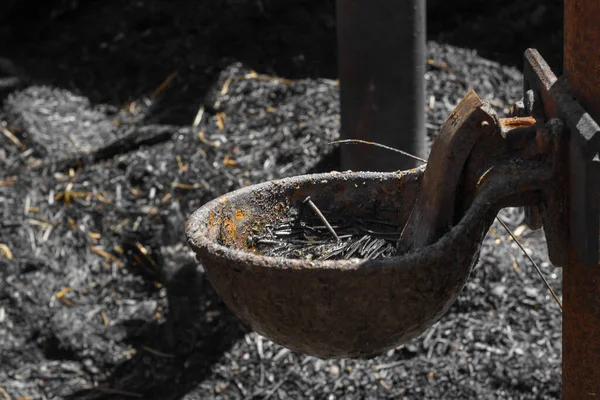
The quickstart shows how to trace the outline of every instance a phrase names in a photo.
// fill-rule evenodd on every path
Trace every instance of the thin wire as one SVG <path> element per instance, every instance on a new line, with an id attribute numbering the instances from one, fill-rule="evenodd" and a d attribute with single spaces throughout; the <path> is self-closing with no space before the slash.
<path id="1" fill-rule="evenodd" d="M 548 289 L 559 306 L 562 313 L 562 303 L 544 276 L 541 270 L 535 262 L 527 252 L 513 233 L 503 221 L 496 215 L 496 218 L 502 225 L 507 232 L 513 239 L 518 246 L 534 267 Z M 396 152 L 397 152 L 427 164 L 428 161 L 401 150 L 377 143 L 354 139 L 347 139 L 345 140 L 340 140 L 331 142 L 328 144 L 347 143 L 360 143 L 372 145 Z"/>
<path id="2" fill-rule="evenodd" d="M 326 227 L 335 238 L 337 242 L 341 242 L 339 237 L 333 228 L 327 220 L 326 218 L 318 208 L 311 199 L 309 195 L 303 202 L 303 203 L 308 204 L 311 208 L 318 216 L 325 225 Z"/>
<path id="3" fill-rule="evenodd" d="M 353 143 L 359 143 L 371 145 L 382 148 L 402 154 L 406 156 L 422 162 L 427 164 L 427 160 L 423 159 L 419 157 L 403 151 L 398 149 L 393 148 L 382 144 L 362 140 L 354 139 L 346 139 L 344 140 L 340 140 L 329 142 L 329 144 Z"/>
<path id="4" fill-rule="evenodd" d="M 505 223 L 498 217 L 496 218 L 502 225 L 522 251 L 530 261 L 535 268 L 537 272 L 552 295 L 556 301 L 562 312 L 562 303 L 546 279 L 542 273 L 541 269 L 538 266 L 528 253 L 526 252 L 524 248 L 516 237 L 511 231 Z"/>

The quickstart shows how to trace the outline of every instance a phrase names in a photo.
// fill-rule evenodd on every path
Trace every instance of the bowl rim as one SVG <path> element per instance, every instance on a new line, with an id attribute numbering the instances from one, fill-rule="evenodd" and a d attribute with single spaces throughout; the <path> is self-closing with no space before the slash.
<path id="1" fill-rule="evenodd" d="M 341 270 L 345 271 L 376 268 L 381 269 L 411 269 L 440 258 L 440 253 L 449 260 L 453 257 L 465 257 L 467 251 L 476 257 L 481 241 L 475 244 L 466 239 L 468 231 L 482 224 L 481 218 L 492 206 L 491 202 L 486 200 L 485 191 L 467 211 L 459 223 L 454 226 L 442 237 L 434 243 L 410 253 L 392 257 L 376 259 L 353 258 L 345 260 L 311 260 L 266 256 L 222 245 L 202 234 L 202 220 L 226 199 L 232 196 L 242 196 L 253 191 L 266 189 L 275 184 L 284 185 L 292 182 L 296 184 L 318 180 L 342 179 L 346 177 L 384 180 L 413 178 L 421 178 L 425 165 L 411 170 L 392 172 L 358 172 L 352 171 L 306 174 L 267 181 L 240 188 L 209 201 L 192 213 L 185 225 L 185 232 L 188 243 L 195 252 L 198 258 L 202 263 L 202 254 L 211 254 L 215 257 L 227 259 L 247 268 L 330 270 Z M 487 225 L 481 239 L 486 235 L 488 226 Z"/>

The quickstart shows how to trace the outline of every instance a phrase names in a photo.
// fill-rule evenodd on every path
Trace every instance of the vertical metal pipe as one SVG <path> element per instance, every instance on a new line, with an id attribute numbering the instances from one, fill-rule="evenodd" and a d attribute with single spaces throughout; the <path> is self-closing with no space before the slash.
<path id="1" fill-rule="evenodd" d="M 564 74 L 571 86 L 571 89 L 581 103 L 596 121 L 600 120 L 600 16 L 600 2 L 596 0 L 564 0 Z"/>
<path id="2" fill-rule="evenodd" d="M 586 213 L 590 206 L 597 207 L 600 200 L 597 195 L 600 170 L 589 154 L 584 154 L 577 150 L 581 144 L 572 142 L 570 146 L 569 178 L 570 190 L 570 220 L 572 224 L 569 248 L 569 258 L 563 274 L 563 399 L 585 399 L 600 398 L 600 265 L 587 266 L 573 245 L 578 235 L 574 230 L 582 228 L 582 223 L 576 224 L 576 217 Z M 572 91 L 587 111 L 599 122 L 600 114 L 600 2 L 596 0 L 564 0 L 564 75 L 569 83 Z M 587 232 L 597 236 L 598 232 Z M 574 194 L 585 193 L 583 197 Z"/>
<path id="3" fill-rule="evenodd" d="M 426 34 L 425 30 L 426 14 L 425 0 L 381 0 L 374 2 L 363 0 L 337 0 L 338 71 L 340 80 L 341 118 L 341 139 L 357 139 L 376 142 L 400 149 L 421 157 L 425 157 L 425 107 L 424 100 L 425 88 Z M 341 165 L 343 169 L 367 171 L 392 171 L 412 168 L 418 165 L 416 161 L 376 147 L 361 144 L 353 145 L 348 144 L 341 147 Z"/>
<path id="4" fill-rule="evenodd" d="M 600 398 L 600 265 L 591 266 L 587 265 L 574 244 L 575 237 L 573 229 L 584 229 L 575 218 L 575 214 L 582 212 L 581 208 L 586 206 L 580 202 L 574 202 L 577 198 L 574 194 L 575 190 L 587 190 L 589 195 L 596 193 L 594 199 L 598 204 L 598 177 L 600 173 L 597 163 L 589 163 L 583 160 L 577 149 L 571 146 L 570 157 L 578 157 L 577 161 L 571 161 L 569 175 L 570 192 L 569 196 L 570 206 L 571 234 L 569 240 L 567 265 L 563 268 L 563 305 L 562 382 L 564 399 L 589 399 Z"/>

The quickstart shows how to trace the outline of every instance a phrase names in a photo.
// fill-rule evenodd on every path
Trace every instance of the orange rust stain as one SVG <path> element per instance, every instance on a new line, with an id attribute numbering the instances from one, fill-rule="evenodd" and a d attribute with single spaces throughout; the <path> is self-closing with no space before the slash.
<path id="1" fill-rule="evenodd" d="M 504 118 L 500 119 L 500 123 L 503 127 L 508 128 L 521 128 L 533 126 L 536 122 L 535 118 L 531 117 L 514 117 L 512 118 Z"/>
<path id="2" fill-rule="evenodd" d="M 246 217 L 246 215 L 243 210 L 237 209 L 235 213 L 235 216 L 236 220 L 240 220 Z"/>
<path id="3" fill-rule="evenodd" d="M 227 239 L 232 240 L 234 241 L 237 228 L 237 224 L 230 218 L 226 217 L 223 222 L 224 231 L 225 231 L 227 235 Z"/>
<path id="4" fill-rule="evenodd" d="M 211 228 L 215 226 L 215 218 L 216 216 L 214 212 L 211 212 L 208 220 L 208 224 Z"/>

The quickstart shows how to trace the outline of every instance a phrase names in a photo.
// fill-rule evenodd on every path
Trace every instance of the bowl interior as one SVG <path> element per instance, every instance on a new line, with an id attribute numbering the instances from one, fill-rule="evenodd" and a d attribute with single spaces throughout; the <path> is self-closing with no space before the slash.
<path id="1" fill-rule="evenodd" d="M 434 323 L 448 310 L 467 278 L 470 270 L 476 261 L 479 243 L 487 230 L 485 221 L 470 216 L 436 243 L 416 252 L 396 257 L 377 259 L 321 260 L 317 261 L 263 256 L 250 246 L 248 238 L 267 225 L 283 220 L 309 196 L 324 214 L 369 218 L 372 214 L 402 227 L 409 217 L 417 198 L 424 168 L 396 173 L 332 173 L 293 177 L 246 187 L 211 201 L 196 211 L 189 220 L 186 229 L 189 243 L 203 263 L 210 281 L 217 292 L 236 315 L 259 334 L 296 351 L 326 358 L 350 357 L 354 358 L 371 357 L 417 336 Z"/>
<path id="2" fill-rule="evenodd" d="M 201 209 L 208 213 L 205 218 L 196 218 L 197 221 L 205 221 L 201 231 L 203 239 L 210 241 L 214 244 L 234 250 L 256 253 L 251 237 L 261 232 L 266 225 L 278 223 L 303 207 L 304 200 L 309 197 L 322 213 L 331 218 L 377 218 L 397 227 L 399 233 L 409 217 L 419 192 L 421 170 L 414 170 L 407 172 L 399 173 L 339 173 L 317 174 L 307 177 L 303 176 L 268 182 L 242 189 L 215 200 Z"/>

